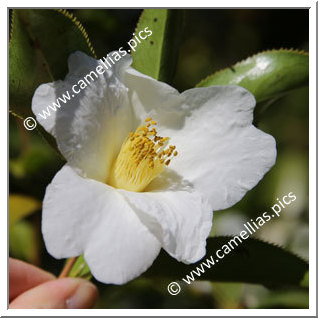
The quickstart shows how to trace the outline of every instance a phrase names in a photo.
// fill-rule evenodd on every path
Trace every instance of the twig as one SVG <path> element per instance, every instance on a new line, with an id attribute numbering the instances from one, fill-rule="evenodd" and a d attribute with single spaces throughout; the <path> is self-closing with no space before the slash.
<path id="1" fill-rule="evenodd" d="M 73 266 L 77 259 L 77 257 L 73 257 L 69 259 L 58 277 L 59 278 L 68 277 L 69 273 L 71 270 Z"/>

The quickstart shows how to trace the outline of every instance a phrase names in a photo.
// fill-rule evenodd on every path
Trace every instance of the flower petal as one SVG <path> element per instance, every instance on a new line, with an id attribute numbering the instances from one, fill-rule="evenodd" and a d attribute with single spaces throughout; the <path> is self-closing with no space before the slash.
<path id="1" fill-rule="evenodd" d="M 176 145 L 179 155 L 171 161 L 170 168 L 192 184 L 194 188 L 204 194 L 209 200 L 214 210 L 224 209 L 233 205 L 241 199 L 247 191 L 254 187 L 263 177 L 266 172 L 274 165 L 276 157 L 276 151 L 275 138 L 255 128 L 252 124 L 255 101 L 253 95 L 243 88 L 236 86 L 212 86 L 214 87 L 189 89 L 180 95 L 188 106 L 189 112 L 185 117 L 182 129 L 171 129 L 161 121 L 159 133 L 165 136 L 170 136 L 172 144 Z"/>
<path id="2" fill-rule="evenodd" d="M 119 192 L 112 188 L 97 181 L 81 177 L 69 166 L 65 165 L 57 174 L 47 189 L 43 205 L 42 230 L 46 247 L 50 254 L 57 258 L 78 256 L 83 253 L 94 277 L 104 283 L 122 284 L 138 276 L 150 266 L 159 253 L 161 245 L 140 220 Z"/>
<path id="3" fill-rule="evenodd" d="M 108 172 L 114 158 L 118 152 L 124 139 L 136 124 L 128 98 L 127 89 L 123 84 L 121 79 L 125 70 L 131 62 L 131 58 L 127 56 L 121 58 L 109 71 L 98 61 L 80 52 L 71 53 L 68 61 L 69 67 L 69 72 L 64 81 L 60 81 L 42 85 L 36 90 L 32 102 L 32 109 L 41 125 L 56 137 L 58 148 L 71 166 L 76 167 L 82 175 L 100 181 L 107 180 Z M 57 104 L 57 99 L 62 97 L 68 91 L 71 100 L 64 99 L 66 104 L 59 100 L 60 107 L 56 106 L 56 111 L 52 110 L 53 103 Z M 106 71 L 100 76 L 96 70 L 99 65 Z M 43 110 L 52 114 L 43 120 Z M 73 85 L 77 85 L 75 91 L 81 90 L 77 95 L 72 90 Z"/>
<path id="4" fill-rule="evenodd" d="M 42 112 L 44 109 L 46 112 L 46 106 L 55 102 L 57 97 L 56 92 L 61 90 L 61 87 L 63 87 L 63 82 L 59 80 L 52 83 L 43 84 L 39 86 L 36 90 L 34 95 L 32 99 L 32 110 L 35 115 L 37 120 L 45 129 L 49 133 L 55 137 L 55 127 L 56 113 L 53 111 L 50 112 L 50 116 L 46 116 Z"/>
<path id="5" fill-rule="evenodd" d="M 147 192 L 139 193 L 120 190 L 131 206 L 136 212 L 141 220 L 151 231 L 161 243 L 163 248 L 172 256 L 178 260 L 187 263 L 192 263 L 197 261 L 202 258 L 205 254 L 206 239 L 210 232 L 212 224 L 212 211 L 209 204 L 198 193 L 183 191 L 169 191 Z"/>
<path id="6" fill-rule="evenodd" d="M 178 91 L 164 82 L 161 82 L 141 73 L 131 67 L 126 70 L 124 81 L 125 85 L 129 88 L 129 96 L 136 118 L 139 118 L 140 122 L 144 121 L 147 117 L 151 117 L 160 123 L 164 122 L 166 126 L 177 128 L 180 127 L 180 122 L 182 122 L 186 109 L 182 110 L 183 104 L 183 100 Z"/>
<path id="7" fill-rule="evenodd" d="M 214 210 L 224 209 L 231 206 L 240 200 L 244 194 L 258 183 L 275 162 L 276 156 L 276 148 L 274 138 L 255 128 L 252 124 L 255 101 L 253 95 L 243 88 L 236 86 L 216 86 L 191 89 L 180 94 L 173 88 L 166 84 L 151 78 L 129 67 L 123 82 L 130 88 L 129 95 L 133 105 L 136 116 L 140 118 L 152 117 L 159 122 L 158 130 L 160 135 L 171 137 L 171 143 L 177 146 L 179 156 L 172 160 L 170 168 L 189 182 L 208 198 Z"/>

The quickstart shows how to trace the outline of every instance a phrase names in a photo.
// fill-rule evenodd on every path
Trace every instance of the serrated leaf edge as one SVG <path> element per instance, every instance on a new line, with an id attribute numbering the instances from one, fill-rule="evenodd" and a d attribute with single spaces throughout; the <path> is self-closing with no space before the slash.
<path id="1" fill-rule="evenodd" d="M 24 118 L 20 115 L 19 115 L 13 111 L 13 110 L 9 108 L 9 113 L 14 116 L 18 118 L 23 120 Z"/>
<path id="2" fill-rule="evenodd" d="M 304 262 L 307 264 L 308 264 L 308 260 L 305 259 L 296 253 L 288 250 L 284 246 L 277 243 L 267 241 L 267 240 L 262 239 L 254 237 L 251 237 L 247 239 L 249 239 L 263 243 L 265 243 L 274 247 L 277 248 L 281 249 L 284 252 L 291 255 L 296 257 L 303 262 Z M 218 235 L 218 236 L 209 237 L 212 238 L 232 238 L 236 235 L 226 235 L 222 236 Z"/>
<path id="3" fill-rule="evenodd" d="M 13 26 L 15 18 L 15 10 L 10 11 L 12 12 L 11 15 L 11 28 L 9 36 L 9 48 L 10 48 L 12 36 L 13 34 Z"/>
<path id="4" fill-rule="evenodd" d="M 294 53 L 300 55 L 309 56 L 309 53 L 303 50 L 301 50 L 290 48 L 280 48 L 282 49 L 277 49 L 267 50 L 259 52 L 236 63 L 232 66 L 230 66 L 234 68 L 245 63 L 254 58 L 260 55 L 267 53 L 278 53 L 282 52 L 287 53 Z M 209 79 L 210 78 L 214 76 L 224 72 L 230 68 L 228 67 L 225 68 L 220 70 L 219 70 L 201 80 L 198 84 L 195 85 L 195 87 L 200 87 L 202 83 L 203 83 Z"/>
<path id="5" fill-rule="evenodd" d="M 87 32 L 80 21 L 76 18 L 73 13 L 70 12 L 65 9 L 52 9 L 60 13 L 72 21 L 72 23 L 74 23 L 80 31 L 84 37 L 87 44 L 92 54 L 95 59 L 97 58 L 95 51 L 92 45 L 88 36 Z"/>
<path id="6" fill-rule="evenodd" d="M 38 50 L 42 57 L 45 63 L 45 68 L 50 76 L 52 81 L 54 81 L 55 80 L 50 69 L 46 58 L 44 53 L 43 53 L 42 49 L 38 48 L 40 49 Z M 11 26 L 12 36 L 13 34 L 13 26 L 14 28 L 13 22 L 13 18 L 12 21 L 12 28 Z M 17 14 L 15 9 L 13 9 L 12 12 L 12 14 L 16 15 Z M 29 35 L 32 40 L 32 34 L 30 30 L 28 30 Z M 23 24 L 23 18 L 22 20 L 20 16 L 20 19 L 22 26 Z M 26 25 L 25 28 L 27 29 Z M 10 50 L 10 45 L 9 48 Z M 10 42 L 11 44 L 11 41 Z"/>

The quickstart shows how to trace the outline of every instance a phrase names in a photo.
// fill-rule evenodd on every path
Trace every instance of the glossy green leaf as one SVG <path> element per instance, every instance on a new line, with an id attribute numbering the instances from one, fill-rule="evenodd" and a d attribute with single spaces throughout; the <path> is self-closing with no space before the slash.
<path id="1" fill-rule="evenodd" d="M 74 16 L 64 10 L 42 9 L 14 9 L 12 13 L 11 36 L 9 47 L 9 96 L 10 112 L 18 117 L 23 118 L 30 116 L 34 116 L 31 110 L 31 101 L 35 90 L 40 84 L 64 78 L 67 72 L 67 61 L 69 54 L 78 50 L 82 51 L 94 56 L 94 52 L 84 29 Z M 51 145 L 55 146 L 54 140 L 38 125 L 38 129 L 45 137 Z"/>
<path id="2" fill-rule="evenodd" d="M 215 255 L 216 251 L 226 244 L 233 237 L 215 237 L 207 239 L 207 252 L 205 257 L 200 261 L 191 265 L 187 265 L 177 261 L 166 253 L 162 251 L 151 267 L 142 277 L 154 278 L 157 277 L 166 278 L 186 284 L 181 278 L 187 279 L 187 275 L 191 275 L 191 270 L 197 270 L 197 267 L 204 270 L 200 277 L 193 275 L 196 280 L 209 280 L 215 282 L 236 282 L 260 284 L 270 288 L 285 286 L 294 286 L 299 287 L 304 275 L 308 269 L 308 263 L 297 256 L 275 245 L 256 239 L 249 238 L 239 245 L 223 258 L 216 262 L 217 257 Z M 74 277 L 80 277 L 88 279 L 92 277 L 88 266 L 81 255 L 72 268 L 69 276 Z M 215 263 L 211 268 L 201 267 L 201 263 L 211 256 L 213 256 Z"/>
<path id="3" fill-rule="evenodd" d="M 83 255 L 82 255 L 80 256 L 79 256 L 73 266 L 69 274 L 69 277 L 77 277 L 86 279 L 90 280 L 92 277 L 90 270 L 87 264 L 84 259 Z"/>
<path id="4" fill-rule="evenodd" d="M 249 90 L 256 98 L 257 102 L 259 102 L 278 97 L 291 90 L 308 84 L 309 70 L 309 58 L 307 53 L 297 51 L 281 49 L 263 52 L 253 56 L 226 69 L 219 71 L 203 80 L 196 87 L 205 87 L 213 85 L 239 85 Z"/>
<path id="5" fill-rule="evenodd" d="M 188 284 L 181 279 L 183 278 L 187 279 L 187 275 L 191 275 L 191 270 L 197 270 L 197 267 L 205 271 L 199 276 L 193 275 L 194 280 L 206 280 L 224 282 L 239 282 L 261 284 L 268 287 L 289 286 L 299 286 L 304 274 L 308 269 L 308 264 L 297 256 L 277 246 L 255 239 L 249 238 L 241 243 L 236 248 L 233 242 L 232 244 L 235 248 L 227 255 L 217 261 L 216 251 L 224 246 L 232 237 L 212 237 L 207 240 L 207 252 L 205 257 L 200 261 L 192 265 L 186 265 L 173 259 L 167 253 L 162 252 L 151 268 L 145 274 L 146 277 L 165 277 L 171 279 L 171 281 L 179 281 L 186 286 Z M 201 263 L 211 256 L 212 256 L 216 264 L 211 266 L 211 268 L 201 267 Z"/>
<path id="6" fill-rule="evenodd" d="M 141 41 L 136 48 L 135 53 L 133 50 L 131 53 L 133 57 L 133 67 L 139 71 L 153 78 L 166 82 L 170 82 L 171 81 L 175 71 L 181 37 L 183 22 L 183 10 L 165 9 L 145 9 L 141 16 L 134 34 L 138 36 L 140 31 L 142 31 L 147 27 L 152 31 L 152 35 Z"/>

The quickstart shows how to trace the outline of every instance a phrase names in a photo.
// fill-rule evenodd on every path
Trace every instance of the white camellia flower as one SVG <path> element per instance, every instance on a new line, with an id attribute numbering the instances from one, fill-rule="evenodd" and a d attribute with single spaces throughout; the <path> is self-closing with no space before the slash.
<path id="1" fill-rule="evenodd" d="M 254 187 L 274 164 L 276 156 L 275 138 L 255 128 L 252 124 L 255 99 L 247 90 L 237 86 L 217 86 L 189 89 L 181 94 L 170 86 L 140 73 L 131 67 L 131 58 L 127 55 L 58 110 L 45 119 L 38 115 L 87 74 L 96 69 L 100 62 L 79 51 L 69 56 L 69 73 L 64 80 L 41 85 L 35 92 L 32 102 L 32 109 L 40 124 L 55 137 L 59 149 L 67 161 L 47 188 L 43 204 L 42 228 L 45 244 L 49 253 L 57 258 L 74 257 L 83 254 L 95 278 L 104 283 L 122 284 L 138 276 L 149 268 L 162 248 L 174 258 L 185 263 L 194 263 L 205 255 L 206 240 L 212 227 L 212 211 L 228 208 L 240 200 L 248 190 Z"/>

